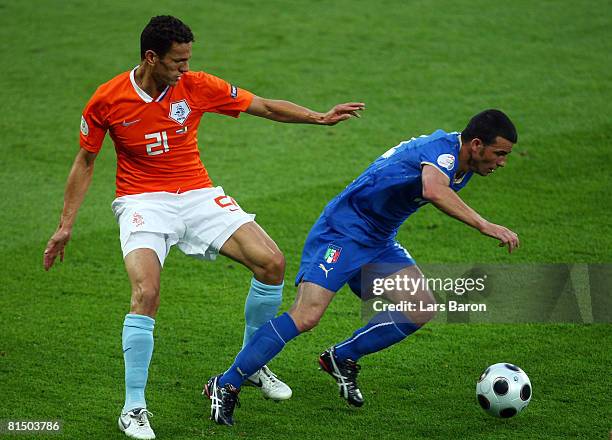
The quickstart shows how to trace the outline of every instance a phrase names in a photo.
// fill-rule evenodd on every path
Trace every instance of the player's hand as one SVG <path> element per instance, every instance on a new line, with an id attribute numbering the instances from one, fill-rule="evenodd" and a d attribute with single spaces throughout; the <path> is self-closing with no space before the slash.
<path id="1" fill-rule="evenodd" d="M 508 250 L 510 254 L 514 249 L 519 247 L 520 243 L 518 235 L 509 229 L 503 226 L 488 222 L 481 228 L 480 232 L 486 235 L 500 240 L 499 247 L 508 246 Z"/>
<path id="2" fill-rule="evenodd" d="M 359 118 L 361 114 L 357 113 L 365 109 L 365 103 L 343 103 L 335 106 L 325 114 L 321 120 L 321 124 L 328 125 L 334 125 L 342 121 L 355 117 Z"/>
<path id="3" fill-rule="evenodd" d="M 64 257 L 64 251 L 66 245 L 70 239 L 71 235 L 71 231 L 64 230 L 59 228 L 53 235 L 48 242 L 45 250 L 43 260 L 44 268 L 47 272 L 51 268 L 54 262 L 58 255 L 60 256 L 60 261 L 64 262 L 63 261 Z"/>

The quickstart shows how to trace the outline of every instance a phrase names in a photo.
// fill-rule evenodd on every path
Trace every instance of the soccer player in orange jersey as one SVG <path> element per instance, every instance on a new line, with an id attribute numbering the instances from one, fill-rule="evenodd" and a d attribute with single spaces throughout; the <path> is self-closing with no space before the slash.
<path id="1" fill-rule="evenodd" d="M 281 301 L 285 263 L 283 255 L 275 243 L 254 220 L 254 215 L 248 214 L 220 187 L 214 187 L 200 159 L 197 143 L 198 126 L 203 113 L 213 112 L 236 117 L 242 112 L 280 122 L 332 125 L 357 116 L 364 103 L 349 103 L 337 105 L 325 113 L 316 112 L 289 102 L 262 98 L 205 72 L 190 72 L 189 66 L 194 38 L 188 26 L 172 16 L 158 16 L 151 19 L 141 34 L 141 63 L 132 70 L 119 75 L 99 87 L 86 106 L 81 119 L 80 147 L 67 180 L 63 210 L 57 230 L 50 239 L 44 252 L 44 266 L 47 271 L 58 257 L 62 260 L 78 211 L 92 179 L 95 160 L 107 131 L 113 140 L 117 156 L 116 195 L 112 208 L 120 227 L 120 240 L 126 268 L 132 286 L 131 309 L 125 318 L 122 341 L 124 355 L 126 398 L 119 420 L 119 428 L 132 438 L 145 439 L 156 438 L 149 422 L 144 392 L 153 348 L 153 330 L 159 302 L 160 273 L 170 248 L 175 245 L 186 254 L 202 259 L 213 259 L 220 254 L 241 263 L 254 273 L 245 306 L 245 344 L 257 329 L 275 316 Z M 289 399 L 292 391 L 265 366 L 248 379 L 262 388 L 264 396 L 278 400 Z"/>

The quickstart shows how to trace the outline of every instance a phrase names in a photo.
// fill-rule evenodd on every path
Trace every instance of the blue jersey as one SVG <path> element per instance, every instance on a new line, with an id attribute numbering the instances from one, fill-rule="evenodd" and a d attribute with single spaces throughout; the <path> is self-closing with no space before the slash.
<path id="1" fill-rule="evenodd" d="M 459 165 L 460 134 L 455 132 L 447 133 L 442 130 L 438 130 L 431 134 L 402 142 L 382 155 L 325 207 L 321 217 L 333 229 L 366 246 L 375 246 L 393 239 L 402 223 L 428 201 L 422 198 L 422 165 L 427 164 L 432 165 L 449 177 L 449 187 L 458 192 L 471 178 L 472 172 L 469 172 L 459 179 L 454 179 Z"/>

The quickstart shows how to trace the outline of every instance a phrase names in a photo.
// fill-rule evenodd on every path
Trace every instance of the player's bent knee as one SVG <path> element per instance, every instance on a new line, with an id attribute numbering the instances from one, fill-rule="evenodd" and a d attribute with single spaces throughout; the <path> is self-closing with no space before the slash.
<path id="1" fill-rule="evenodd" d="M 307 314 L 298 312 L 294 310 L 292 310 L 289 312 L 296 326 L 300 333 L 305 332 L 311 330 L 319 324 L 321 317 L 321 315 L 314 313 L 309 313 Z"/>
<path id="2" fill-rule="evenodd" d="M 278 284 L 283 283 L 285 271 L 285 259 L 283 253 L 279 251 L 269 255 L 261 266 L 254 271 L 257 279 L 262 282 L 268 284 Z"/>
<path id="3" fill-rule="evenodd" d="M 404 321 L 402 322 L 396 322 L 395 324 L 400 331 L 401 332 L 405 335 L 409 335 L 417 331 L 421 328 L 423 324 L 418 324 L 410 322 Z"/>
<path id="4" fill-rule="evenodd" d="M 320 321 L 320 319 L 318 318 L 309 317 L 301 319 L 295 323 L 297 328 L 300 332 L 304 332 L 312 330 L 313 328 L 317 326 Z"/>
<path id="5" fill-rule="evenodd" d="M 135 313 L 147 315 L 155 314 L 159 306 L 160 299 L 159 290 L 159 285 L 155 283 L 143 281 L 138 283 L 132 288 L 131 309 Z"/>
<path id="6" fill-rule="evenodd" d="M 286 264 L 284 255 L 279 250 L 277 253 L 273 254 L 267 266 L 268 272 L 274 275 L 284 277 L 285 267 Z"/>
<path id="7" fill-rule="evenodd" d="M 419 326 L 422 326 L 426 324 L 434 318 L 437 312 L 437 302 L 434 296 L 429 291 L 423 294 L 419 302 L 419 311 L 414 319 L 414 323 Z"/>

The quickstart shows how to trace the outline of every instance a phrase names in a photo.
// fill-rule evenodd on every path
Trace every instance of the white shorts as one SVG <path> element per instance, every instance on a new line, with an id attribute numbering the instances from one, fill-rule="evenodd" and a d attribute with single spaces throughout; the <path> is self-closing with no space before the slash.
<path id="1" fill-rule="evenodd" d="M 124 258 L 131 251 L 142 248 L 154 249 L 162 266 L 172 246 L 177 244 L 179 249 L 187 255 L 202 259 L 214 260 L 222 246 L 241 225 L 255 220 L 255 215 L 245 213 L 232 197 L 225 194 L 221 187 L 199 189 L 177 194 L 165 192 L 157 192 L 123 196 L 115 199 L 112 204 L 112 209 L 120 226 L 120 240 Z"/>

